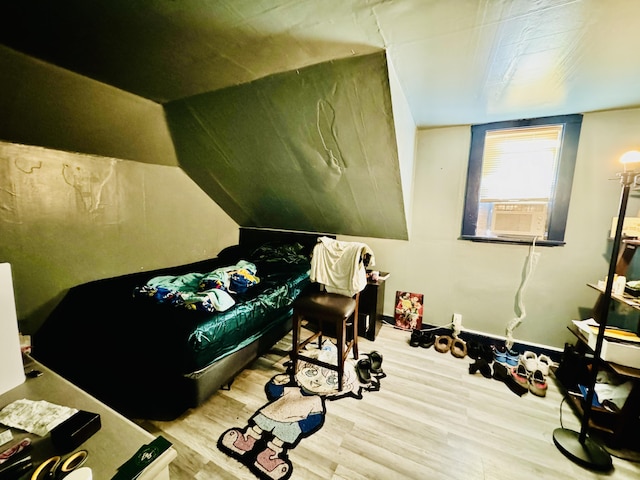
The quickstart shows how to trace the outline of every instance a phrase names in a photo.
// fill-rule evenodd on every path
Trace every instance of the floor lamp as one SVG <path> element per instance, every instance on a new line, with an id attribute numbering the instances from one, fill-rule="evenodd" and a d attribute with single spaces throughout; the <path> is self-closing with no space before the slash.
<path id="1" fill-rule="evenodd" d="M 640 152 L 632 151 L 623 155 L 620 160 L 624 167 L 624 171 L 618 174 L 622 188 L 618 217 L 606 285 L 602 300 L 599 304 L 600 310 L 598 318 L 599 326 L 592 367 L 589 386 L 582 419 L 580 432 L 562 428 L 554 430 L 553 439 L 556 446 L 563 454 L 576 463 L 595 470 L 608 471 L 613 468 L 611 456 L 598 442 L 587 435 L 590 420 L 598 370 L 601 360 L 601 352 L 611 300 L 614 278 L 622 236 L 623 224 L 630 190 L 632 186 L 636 184 L 636 179 L 640 174 L 640 170 L 631 167 L 638 167 L 640 163 Z"/>

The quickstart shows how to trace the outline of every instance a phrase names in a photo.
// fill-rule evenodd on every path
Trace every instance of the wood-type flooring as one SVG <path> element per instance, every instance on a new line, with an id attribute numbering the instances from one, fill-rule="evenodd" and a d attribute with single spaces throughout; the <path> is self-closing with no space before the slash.
<path id="1" fill-rule="evenodd" d="M 365 392 L 362 399 L 344 398 L 326 403 L 326 421 L 319 431 L 301 441 L 289 454 L 293 467 L 292 479 L 332 479 L 336 480 L 385 479 L 507 480 L 528 479 L 640 479 L 640 463 L 613 457 L 614 470 L 608 474 L 594 472 L 574 464 L 554 446 L 552 435 L 562 420 L 564 427 L 579 430 L 579 422 L 555 381 L 550 379 L 546 397 L 537 397 L 529 393 L 519 398 L 500 381 L 469 373 L 470 358 L 459 359 L 450 354 L 408 345 L 409 333 L 384 324 L 375 342 L 359 338 L 360 352 L 379 351 L 383 356 L 384 373 L 380 392 Z M 248 469 L 219 450 L 216 444 L 222 432 L 232 427 L 245 427 L 249 418 L 267 402 L 263 386 L 276 374 L 282 372 L 292 342 L 289 334 L 236 378 L 230 390 L 217 392 L 198 408 L 190 410 L 174 421 L 136 421 L 153 434 L 166 436 L 179 454 L 171 466 L 171 479 L 256 479 Z"/>

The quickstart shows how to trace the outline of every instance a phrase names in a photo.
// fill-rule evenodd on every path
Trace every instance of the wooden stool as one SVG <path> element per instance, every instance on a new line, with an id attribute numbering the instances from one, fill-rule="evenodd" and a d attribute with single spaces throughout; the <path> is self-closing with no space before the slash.
<path id="1" fill-rule="evenodd" d="M 343 387 L 344 364 L 350 350 L 353 350 L 353 359 L 358 359 L 357 333 L 358 303 L 359 292 L 354 298 L 332 293 L 320 292 L 298 297 L 293 304 L 293 333 L 292 350 L 290 356 L 293 363 L 294 375 L 297 371 L 297 363 L 299 359 L 309 363 L 337 371 L 338 375 L 338 387 L 341 391 Z M 332 364 L 300 354 L 300 350 L 317 338 L 318 342 L 318 348 L 322 348 L 323 324 L 331 324 L 335 328 L 337 344 L 337 365 Z M 311 320 L 318 324 L 318 331 L 302 342 L 300 338 L 302 319 Z M 352 316 L 353 337 L 348 342 L 346 338 L 347 323 Z"/>

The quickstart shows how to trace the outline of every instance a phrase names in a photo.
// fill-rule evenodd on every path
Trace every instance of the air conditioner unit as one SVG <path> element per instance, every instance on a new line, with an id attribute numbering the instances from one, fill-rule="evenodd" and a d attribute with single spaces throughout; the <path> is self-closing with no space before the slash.
<path id="1" fill-rule="evenodd" d="M 493 205 L 491 227 L 491 231 L 498 236 L 521 236 L 544 237 L 546 229 L 547 219 L 547 211 L 548 205 L 544 202 L 495 202 Z"/>

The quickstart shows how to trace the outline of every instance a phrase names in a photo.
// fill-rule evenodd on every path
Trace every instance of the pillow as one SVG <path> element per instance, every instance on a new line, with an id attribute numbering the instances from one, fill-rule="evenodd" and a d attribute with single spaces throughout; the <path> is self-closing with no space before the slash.
<path id="1" fill-rule="evenodd" d="M 234 263 L 243 256 L 245 255 L 245 249 L 240 245 L 232 245 L 222 249 L 218 254 L 217 257 L 224 261 L 226 263 Z"/>

